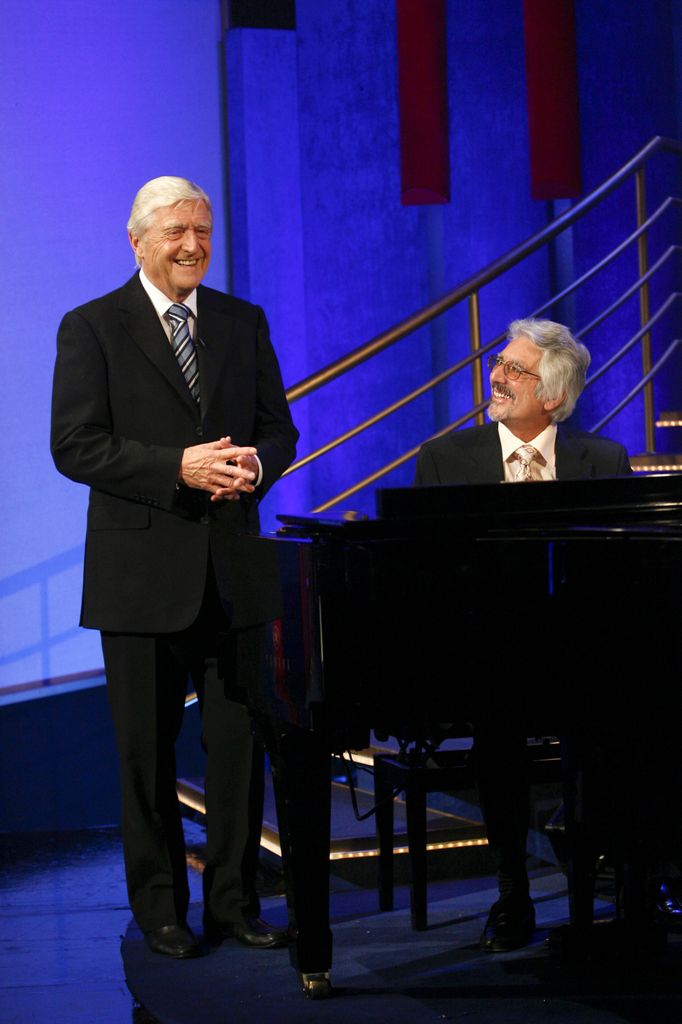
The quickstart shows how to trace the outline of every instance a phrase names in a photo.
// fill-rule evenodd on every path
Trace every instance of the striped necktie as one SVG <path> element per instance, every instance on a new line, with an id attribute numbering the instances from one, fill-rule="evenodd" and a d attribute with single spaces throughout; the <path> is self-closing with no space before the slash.
<path id="1" fill-rule="evenodd" d="M 200 398 L 198 361 L 196 351 L 191 335 L 188 319 L 191 312 L 187 306 L 180 304 L 173 304 L 168 308 L 167 315 L 171 328 L 171 344 L 175 356 L 192 395 L 198 404 Z"/>

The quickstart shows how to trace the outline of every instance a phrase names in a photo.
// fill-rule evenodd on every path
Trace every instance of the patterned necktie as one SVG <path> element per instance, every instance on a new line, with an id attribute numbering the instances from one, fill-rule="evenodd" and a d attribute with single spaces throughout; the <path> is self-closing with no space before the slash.
<path id="1" fill-rule="evenodd" d="M 188 307 L 181 304 L 173 304 L 168 308 L 167 315 L 171 328 L 171 343 L 174 354 L 193 397 L 198 404 L 200 398 L 198 361 L 196 351 L 191 335 L 188 320 L 191 311 Z"/>
<path id="2" fill-rule="evenodd" d="M 514 453 L 514 457 L 520 464 L 518 471 L 515 477 L 515 482 L 528 482 L 534 480 L 542 480 L 541 467 L 546 462 L 538 450 L 531 445 L 523 445 Z"/>

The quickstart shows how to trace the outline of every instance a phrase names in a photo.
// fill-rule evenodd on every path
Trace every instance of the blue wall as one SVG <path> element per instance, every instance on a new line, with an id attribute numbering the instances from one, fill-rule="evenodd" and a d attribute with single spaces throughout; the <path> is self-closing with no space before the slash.
<path id="1" fill-rule="evenodd" d="M 7 254 L 11 267 L 3 290 L 5 355 L 11 352 L 11 370 L 2 375 L 0 458 L 5 479 L 0 607 L 0 683 L 37 679 L 98 667 L 101 662 L 98 634 L 78 629 L 82 551 L 87 491 L 57 475 L 48 448 L 51 380 L 57 327 L 65 310 L 119 285 L 133 272 L 134 264 L 125 229 L 132 199 L 140 184 L 163 172 L 196 178 L 215 199 L 218 236 L 208 282 L 222 288 L 226 281 L 221 38 L 218 4 L 204 0 L 149 0 L 112 5 L 104 0 L 75 0 L 62 4 L 47 4 L 42 0 L 5 0 L 3 7 L 3 58 L 0 64 L 0 122 L 3 127 L 3 157 L 0 166 Z"/>
<path id="2" fill-rule="evenodd" d="M 12 266 L 4 294 L 10 371 L 2 377 L 2 446 L 6 515 L 0 594 L 0 684 L 96 668 L 101 659 L 97 636 L 77 629 L 86 492 L 55 473 L 48 452 L 49 397 L 56 327 L 64 310 L 120 284 L 133 270 L 124 228 L 133 194 L 143 181 L 162 172 L 187 175 L 207 188 L 217 206 L 214 258 L 207 282 L 263 304 L 289 385 L 413 312 L 543 226 L 553 210 L 530 197 L 521 0 L 448 0 L 447 43 L 452 186 L 451 204 L 425 208 L 401 207 L 394 5 L 386 0 L 297 0 L 297 31 L 231 30 L 222 38 L 218 0 L 125 0 L 113 7 L 102 0 L 75 0 L 55 7 L 38 0 L 6 0 L 3 19 L 4 55 L 0 70 L 0 103 L 5 145 L 1 174 Z M 662 0 L 576 0 L 584 189 L 593 188 L 654 134 L 679 135 L 682 104 L 682 5 Z M 458 308 L 326 391 L 294 405 L 303 454 L 394 399 L 469 350 L 466 311 Z M 413 445 L 471 404 L 467 380 L 427 397 L 324 463 L 284 480 L 266 501 L 266 524 L 272 527 L 276 511 L 305 511 Z M 547 260 L 540 256 L 480 296 L 485 341 L 540 304 L 550 286 Z M 570 240 L 568 259 L 580 271 L 601 249 L 603 228 L 588 220 Z M 576 328 L 620 288 L 625 271 L 619 268 L 575 304 Z M 637 452 L 643 443 L 639 420 L 628 413 L 611 430 Z M 615 230 L 633 226 L 632 207 L 617 199 L 606 213 Z M 588 427 L 609 397 L 597 388 L 585 397 L 581 416 Z M 655 196 L 680 183 L 672 160 L 650 182 Z M 597 364 L 626 321 L 590 337 Z M 344 504 L 373 511 L 371 489 Z M 411 464 L 385 479 L 386 484 L 409 483 Z M 670 375 L 661 392 L 679 401 L 679 382 Z M 639 372 L 633 359 L 621 371 L 624 385 Z"/>

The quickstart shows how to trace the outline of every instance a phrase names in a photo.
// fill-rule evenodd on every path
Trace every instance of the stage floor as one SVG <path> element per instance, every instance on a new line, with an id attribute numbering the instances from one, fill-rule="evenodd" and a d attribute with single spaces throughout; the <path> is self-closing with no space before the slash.
<path id="1" fill-rule="evenodd" d="M 334 997 L 321 1003 L 303 999 L 286 950 L 252 951 L 230 940 L 201 960 L 175 962 L 151 955 L 131 920 L 127 905 L 117 829 L 95 829 L 58 835 L 43 833 L 0 836 L 0 1020 L 1 1024 L 225 1024 L 282 1024 L 311 1021 L 345 1024 L 349 1021 L 412 1024 L 442 1020 L 482 1024 L 534 1024 L 548 1021 L 575 1024 L 678 1024 L 682 1017 L 682 937 L 670 936 L 666 951 L 649 963 L 568 965 L 548 952 L 545 941 L 550 929 L 567 921 L 565 877 L 550 867 L 534 872 L 532 887 L 538 914 L 538 938 L 529 948 L 509 955 L 482 955 L 477 939 L 494 895 L 494 879 L 438 880 L 430 884 L 429 930 L 415 934 L 409 926 L 409 895 L 405 886 L 398 887 L 394 912 L 378 914 L 375 890 L 333 876 L 331 905 L 335 944 Z M 264 896 L 264 916 L 283 925 L 286 909 L 281 895 Z M 200 876 L 191 870 L 192 902 L 191 921 L 200 930 Z M 189 845 L 201 845 L 201 826 L 187 822 Z M 607 887 L 598 903 L 598 912 L 607 918 L 612 912 Z"/>

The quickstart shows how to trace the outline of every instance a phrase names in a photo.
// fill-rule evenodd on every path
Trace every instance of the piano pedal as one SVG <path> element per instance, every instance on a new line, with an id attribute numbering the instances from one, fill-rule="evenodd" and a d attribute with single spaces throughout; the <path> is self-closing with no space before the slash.
<path id="1" fill-rule="evenodd" d="M 317 973 L 300 973 L 300 977 L 304 992 L 305 997 L 309 999 L 322 999 L 330 997 L 332 992 L 329 972 L 321 972 Z"/>

